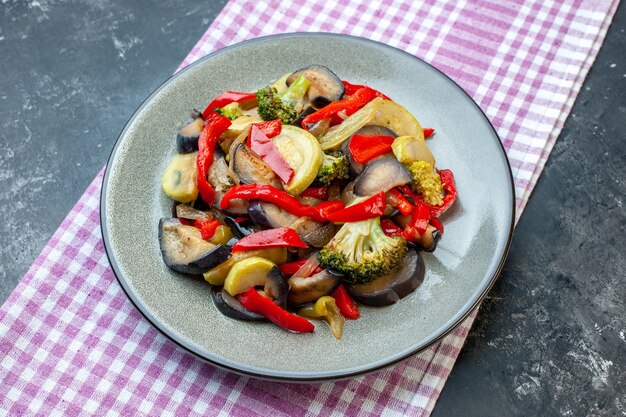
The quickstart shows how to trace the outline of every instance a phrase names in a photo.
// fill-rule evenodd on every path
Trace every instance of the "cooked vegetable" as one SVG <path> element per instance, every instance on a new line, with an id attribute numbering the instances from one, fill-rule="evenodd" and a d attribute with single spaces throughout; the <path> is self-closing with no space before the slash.
<path id="1" fill-rule="evenodd" d="M 415 117 L 407 110 L 399 104 L 393 101 L 387 100 L 383 100 L 380 104 L 375 115 L 367 124 L 372 125 L 377 125 L 385 127 L 393 131 L 400 136 L 413 136 L 423 140 L 423 129 Z"/>
<path id="2" fill-rule="evenodd" d="M 394 141 L 394 136 L 379 136 L 361 135 L 356 133 L 350 138 L 349 149 L 352 158 L 359 164 L 363 164 L 374 158 L 390 152 L 392 148 L 391 146 Z"/>
<path id="3" fill-rule="evenodd" d="M 247 184 L 269 184 L 275 187 L 281 187 L 281 183 L 279 179 L 269 166 L 249 149 L 246 145 L 241 144 L 237 146 L 234 155 L 234 165 L 233 167 L 241 182 Z"/>
<path id="4" fill-rule="evenodd" d="M 159 223 L 159 238 L 160 248 L 165 264 L 169 267 L 179 272 L 187 274 L 198 275 L 208 271 L 226 260 L 230 255 L 230 250 L 227 246 L 211 244 L 202 238 L 200 230 L 192 226 L 182 224 L 179 219 L 173 218 L 162 218 Z"/>
<path id="5" fill-rule="evenodd" d="M 353 173 L 360 174 L 363 170 L 366 164 L 361 164 L 355 161 L 350 151 L 349 147 L 351 142 L 351 138 L 355 135 L 384 136 L 390 136 L 396 138 L 397 134 L 391 130 L 385 127 L 376 125 L 366 125 L 356 131 L 348 140 L 344 142 L 341 148 L 343 153 L 348 156 L 350 163 L 350 167 Z M 393 156 L 392 153 L 381 155 L 380 157 Z M 370 162 L 377 159 L 376 157 L 367 162 Z"/>
<path id="6" fill-rule="evenodd" d="M 270 261 L 264 258 L 254 256 L 237 262 L 230 270 L 224 283 L 224 290 L 233 296 L 243 293 L 252 288 L 262 286 L 265 296 L 269 297 L 280 306 L 284 308 L 286 305 L 288 286 L 287 282 L 277 266 Z"/>
<path id="7" fill-rule="evenodd" d="M 327 219 L 333 222 L 357 222 L 370 219 L 381 216 L 384 212 L 386 206 L 385 195 L 383 191 L 369 198 L 360 198 L 352 202 L 351 205 L 343 209 L 327 215 Z"/>
<path id="8" fill-rule="evenodd" d="M 355 92 L 351 95 L 340 100 L 332 103 L 305 118 L 302 123 L 302 127 L 307 127 L 314 123 L 318 122 L 324 119 L 330 119 L 340 124 L 342 119 L 355 113 L 369 102 L 376 98 L 375 91 L 367 87 L 363 87 Z"/>
<path id="9" fill-rule="evenodd" d="M 359 176 L 356 181 L 354 187 L 354 193 L 358 196 L 370 196 L 382 191 L 385 192 L 397 186 L 407 184 L 411 182 L 411 177 L 407 169 L 394 158 L 390 158 L 384 157 L 371 162 Z"/>
<path id="10" fill-rule="evenodd" d="M 272 170 L 281 180 L 285 184 L 289 184 L 295 174 L 293 169 L 289 165 L 274 143 L 270 139 L 258 126 L 253 124 L 249 136 L 251 150 L 255 152 Z"/>
<path id="11" fill-rule="evenodd" d="M 297 306 L 316 301 L 321 297 L 330 294 L 340 284 L 341 276 L 333 273 L 325 269 L 320 272 L 308 277 L 293 276 L 288 279 L 289 289 L 287 301 L 290 306 Z"/>
<path id="12" fill-rule="evenodd" d="M 223 93 L 210 102 L 205 109 L 202 114 L 203 119 L 206 120 L 214 113 L 216 108 L 222 108 L 226 106 L 231 103 L 235 102 L 239 103 L 251 101 L 255 99 L 255 93 L 247 93 L 227 91 L 228 92 Z"/>
<path id="13" fill-rule="evenodd" d="M 238 320 L 255 321 L 264 320 L 265 318 L 261 315 L 248 310 L 234 297 L 229 294 L 220 287 L 214 286 L 211 292 L 212 298 L 217 309 L 224 315 Z"/>
<path id="14" fill-rule="evenodd" d="M 284 247 L 278 247 L 276 248 L 271 248 L 238 252 L 232 253 L 232 256 L 209 271 L 205 272 L 203 275 L 205 280 L 212 285 L 223 285 L 226 278 L 230 270 L 234 264 L 241 260 L 255 256 L 264 258 L 276 264 L 281 264 L 285 262 L 287 258 L 287 249 Z"/>
<path id="15" fill-rule="evenodd" d="M 319 108 L 323 107 L 334 101 L 338 100 L 342 98 L 345 90 L 344 86 L 340 79 L 328 68 L 320 65 L 314 65 L 296 71 L 286 79 L 286 84 L 290 85 L 303 75 L 310 83 L 308 91 L 308 97 L 312 104 Z"/>
<path id="16" fill-rule="evenodd" d="M 214 108 L 215 112 L 227 118 L 232 121 L 242 116 L 243 114 L 241 109 L 238 103 L 234 102 L 220 108 Z"/>
<path id="17" fill-rule="evenodd" d="M 317 181 L 323 184 L 328 185 L 337 179 L 345 179 L 349 178 L 349 162 L 347 157 L 339 152 L 332 152 L 330 153 L 324 153 L 322 163 L 316 177 Z"/>
<path id="18" fill-rule="evenodd" d="M 290 247 L 307 248 L 308 246 L 303 242 L 298 234 L 295 230 L 288 228 L 276 228 L 274 229 L 269 229 L 253 233 L 239 240 L 232 248 L 233 252 L 255 249 L 279 247 Z"/>
<path id="19" fill-rule="evenodd" d="M 176 154 L 170 162 L 163 173 L 161 185 L 164 192 L 171 198 L 176 201 L 183 203 L 193 202 L 198 197 L 197 176 L 197 171 L 195 162 L 197 157 L 197 153 L 190 153 L 186 154 Z"/>
<path id="20" fill-rule="evenodd" d="M 262 119 L 268 121 L 270 120 L 281 119 L 284 124 L 291 124 L 298 114 L 298 110 L 296 104 L 301 101 L 307 90 L 310 84 L 308 80 L 304 77 L 299 77 L 283 92 L 279 94 L 275 87 L 268 86 L 261 89 L 256 92 L 256 96 L 258 103 L 258 113 Z"/>
<path id="21" fill-rule="evenodd" d="M 225 245 L 231 241 L 234 237 L 233 233 L 228 226 L 222 225 L 218 225 L 213 235 L 209 240 L 212 244 L 220 244 Z"/>
<path id="22" fill-rule="evenodd" d="M 430 150 L 426 144 L 424 139 L 412 136 L 400 136 L 395 139 L 391 145 L 394 154 L 398 161 L 404 164 L 407 164 L 418 161 L 424 161 L 429 163 L 430 165 L 435 166 L 435 159 Z"/>
<path id="23" fill-rule="evenodd" d="M 338 308 L 343 316 L 348 319 L 357 319 L 360 317 L 360 313 L 358 307 L 345 288 L 344 284 L 340 284 L 330 295 L 334 298 Z"/>
<path id="24" fill-rule="evenodd" d="M 323 296 L 317 300 L 315 304 L 301 308 L 298 312 L 301 315 L 308 318 L 324 320 L 329 326 L 336 339 L 341 339 L 343 332 L 343 328 L 345 320 L 338 308 L 336 304 L 335 299 L 329 296 Z"/>
<path id="25" fill-rule="evenodd" d="M 198 140 L 198 151 L 196 160 L 197 172 L 197 185 L 199 194 L 203 201 L 209 205 L 213 204 L 215 197 L 215 189 L 208 183 L 207 178 L 208 172 L 213 160 L 214 153 L 218 139 L 223 132 L 229 127 L 231 123 L 228 119 L 213 112 L 205 117 L 205 126 Z"/>
<path id="26" fill-rule="evenodd" d="M 323 153 L 316 138 L 308 132 L 295 126 L 287 126 L 283 125 L 282 130 L 278 135 L 272 138 L 272 142 L 276 146 L 286 162 L 296 173 L 287 184 L 283 184 L 284 190 L 293 195 L 297 195 L 308 188 L 315 179 L 323 160 Z"/>
<path id="27" fill-rule="evenodd" d="M 237 297 L 243 306 L 250 311 L 258 313 L 262 315 L 280 327 L 294 332 L 305 333 L 314 331 L 314 325 L 303 318 L 295 315 L 282 308 L 270 299 L 261 295 L 252 288 L 246 292 Z"/>
<path id="28" fill-rule="evenodd" d="M 326 268 L 332 268 L 343 274 L 346 281 L 353 283 L 363 283 L 370 282 L 394 269 L 403 258 L 407 251 L 406 239 L 399 237 L 389 237 L 385 235 L 380 225 L 379 217 L 372 219 L 351 223 L 345 223 L 339 230 L 334 237 L 319 253 L 320 264 Z"/>
<path id="29" fill-rule="evenodd" d="M 371 282 L 362 284 L 352 285 L 347 288 L 350 294 L 358 301 L 368 305 L 379 306 L 383 306 L 392 304 L 403 298 L 415 290 L 423 281 L 425 269 L 423 260 L 419 254 L 413 250 L 409 250 L 403 261 L 393 270 L 387 274 Z"/>
<path id="30" fill-rule="evenodd" d="M 198 140 L 201 133 L 203 129 L 203 123 L 204 123 L 202 118 L 195 118 L 189 123 L 182 127 L 177 135 L 176 141 L 177 145 L 177 151 L 180 153 L 189 153 L 194 152 L 198 150 Z"/>
<path id="31" fill-rule="evenodd" d="M 370 101 L 357 111 L 347 118 L 340 124 L 333 127 L 320 139 L 320 143 L 321 147 L 324 151 L 337 149 L 353 134 L 361 128 L 373 120 L 383 100 L 380 98 L 376 98 Z M 315 113 L 307 117 L 315 116 Z M 306 123 L 306 117 L 303 123 Z"/>
<path id="32" fill-rule="evenodd" d="M 411 184 L 414 191 L 420 195 L 427 204 L 439 206 L 443 204 L 443 187 L 441 179 L 439 175 L 430 163 L 423 161 L 417 161 L 406 164 L 406 167 L 410 173 L 411 177 Z"/>

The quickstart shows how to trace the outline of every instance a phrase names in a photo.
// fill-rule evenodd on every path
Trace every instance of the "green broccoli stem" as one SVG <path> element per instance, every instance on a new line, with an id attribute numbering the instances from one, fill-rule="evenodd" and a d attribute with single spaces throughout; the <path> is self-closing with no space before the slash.
<path id="1" fill-rule="evenodd" d="M 305 77 L 301 75 L 288 87 L 288 89 L 278 95 L 282 101 L 290 104 L 294 104 L 302 99 L 306 93 L 310 85 L 310 83 Z"/>

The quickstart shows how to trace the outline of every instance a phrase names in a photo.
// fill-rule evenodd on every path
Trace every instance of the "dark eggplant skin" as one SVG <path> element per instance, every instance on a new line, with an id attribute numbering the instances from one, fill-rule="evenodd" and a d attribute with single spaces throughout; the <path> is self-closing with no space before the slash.
<path id="1" fill-rule="evenodd" d="M 279 306 L 285 310 L 287 307 L 287 300 L 289 289 L 289 285 L 286 279 L 278 267 L 274 266 L 267 274 L 267 280 L 264 287 L 265 296 L 270 298 Z"/>
<path id="2" fill-rule="evenodd" d="M 337 288 L 341 282 L 342 276 L 327 269 L 309 277 L 291 277 L 288 279 L 289 287 L 289 291 L 287 299 L 288 305 L 293 306 L 298 306 L 315 301 L 321 297 L 329 294 Z"/>
<path id="3" fill-rule="evenodd" d="M 185 235 L 184 241 L 175 230 L 177 228 L 192 228 L 194 227 L 183 225 L 178 218 L 161 218 L 159 224 L 159 240 L 162 256 L 166 265 L 170 268 L 178 272 L 191 275 L 200 275 L 225 261 L 230 257 L 231 251 L 230 247 L 223 245 L 215 245 L 205 241 L 198 237 L 190 235 Z M 184 253 L 176 248 L 181 246 L 185 246 L 192 249 Z"/>
<path id="4" fill-rule="evenodd" d="M 198 150 L 198 143 L 199 137 L 203 127 L 203 122 L 201 118 L 194 118 L 182 128 L 180 130 L 176 138 L 177 149 L 178 153 L 190 153 L 194 152 Z"/>
<path id="5" fill-rule="evenodd" d="M 346 287 L 351 296 L 356 300 L 364 304 L 374 306 L 385 306 L 393 304 L 402 298 L 413 292 L 423 282 L 425 271 L 424 261 L 417 251 L 410 249 L 405 258 L 396 269 L 386 275 L 366 284 L 350 285 Z"/>
<path id="6" fill-rule="evenodd" d="M 316 110 L 315 108 L 311 106 L 307 106 L 294 120 L 291 124 L 292 125 L 301 128 L 302 126 L 302 122 L 306 116 L 307 116 L 315 112 Z"/>
<path id="7" fill-rule="evenodd" d="M 265 320 L 262 315 L 247 310 L 237 299 L 226 292 L 220 287 L 213 287 L 211 293 L 212 299 L 217 309 L 226 316 L 234 319 L 246 321 L 256 321 Z"/>
<path id="8" fill-rule="evenodd" d="M 371 196 L 383 191 L 385 192 L 397 186 L 404 185 L 411 182 L 411 175 L 407 170 L 397 159 L 384 157 L 368 163 L 366 167 L 355 181 L 354 190 L 355 195 L 360 196 Z"/>
<path id="9" fill-rule="evenodd" d="M 321 108 L 334 101 L 341 99 L 345 92 L 345 87 L 340 79 L 331 70 L 324 66 L 318 65 L 314 65 L 303 68 L 296 71 L 287 78 L 286 82 L 288 86 L 292 84 L 301 75 L 305 77 L 310 83 L 307 95 L 312 104 L 317 108 Z"/>
<path id="10" fill-rule="evenodd" d="M 386 127 L 378 125 L 368 125 L 359 129 L 345 141 L 341 148 L 341 152 L 348 157 L 350 164 L 351 171 L 355 174 L 360 174 L 368 163 L 382 157 L 393 157 L 393 154 L 385 154 L 371 160 L 364 164 L 359 163 L 354 160 L 349 150 L 349 146 L 351 138 L 354 135 L 383 136 L 390 136 L 394 138 L 399 136 L 392 130 Z"/>

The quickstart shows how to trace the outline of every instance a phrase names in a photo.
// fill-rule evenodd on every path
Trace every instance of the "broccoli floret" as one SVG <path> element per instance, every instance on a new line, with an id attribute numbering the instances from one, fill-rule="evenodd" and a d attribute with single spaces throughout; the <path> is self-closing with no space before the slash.
<path id="1" fill-rule="evenodd" d="M 402 260 L 406 254 L 408 249 L 405 238 L 399 237 L 389 237 L 383 233 L 379 217 L 372 219 L 344 224 L 329 243 L 319 252 L 318 257 L 321 265 L 325 268 L 332 268 L 342 273 L 347 281 L 353 283 L 365 283 L 370 282 L 392 271 Z"/>
<path id="2" fill-rule="evenodd" d="M 226 117 L 230 120 L 234 120 L 243 115 L 238 103 L 234 102 L 220 108 L 213 109 L 219 114 Z"/>
<path id="3" fill-rule="evenodd" d="M 276 89 L 270 86 L 265 87 L 257 91 L 256 95 L 258 103 L 258 112 L 260 117 L 265 121 L 281 119 L 284 124 L 290 124 L 296 119 L 298 112 L 296 105 L 303 97 L 311 83 L 305 77 L 301 76 L 282 93 L 278 93 Z"/>
<path id="4" fill-rule="evenodd" d="M 334 179 L 345 179 L 349 178 L 349 162 L 347 157 L 339 152 L 334 152 L 327 154 L 325 152 L 322 163 L 317 174 L 317 181 L 328 186 Z"/>
<path id="5" fill-rule="evenodd" d="M 412 183 L 411 184 L 414 191 L 422 196 L 425 203 L 438 206 L 443 203 L 443 188 L 441 178 L 432 165 L 424 161 L 415 161 L 404 165 L 410 172 L 412 179 Z"/>

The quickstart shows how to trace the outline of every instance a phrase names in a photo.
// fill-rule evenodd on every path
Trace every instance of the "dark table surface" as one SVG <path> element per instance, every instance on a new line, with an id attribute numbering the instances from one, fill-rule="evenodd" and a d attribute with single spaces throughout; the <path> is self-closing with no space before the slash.
<path id="1" fill-rule="evenodd" d="M 626 5 L 620 5 L 606 39 L 515 232 L 511 251 L 503 272 L 485 302 L 434 411 L 433 416 L 626 415 L 626 214 L 623 206 L 626 193 Z M 57 227 L 104 164 L 123 125 L 142 101 L 178 66 L 226 1 L 200 3 L 178 0 L 164 2 L 123 0 L 115 1 L 3 1 L 0 11 L 0 210 L 0 303 L 9 295 Z"/>

